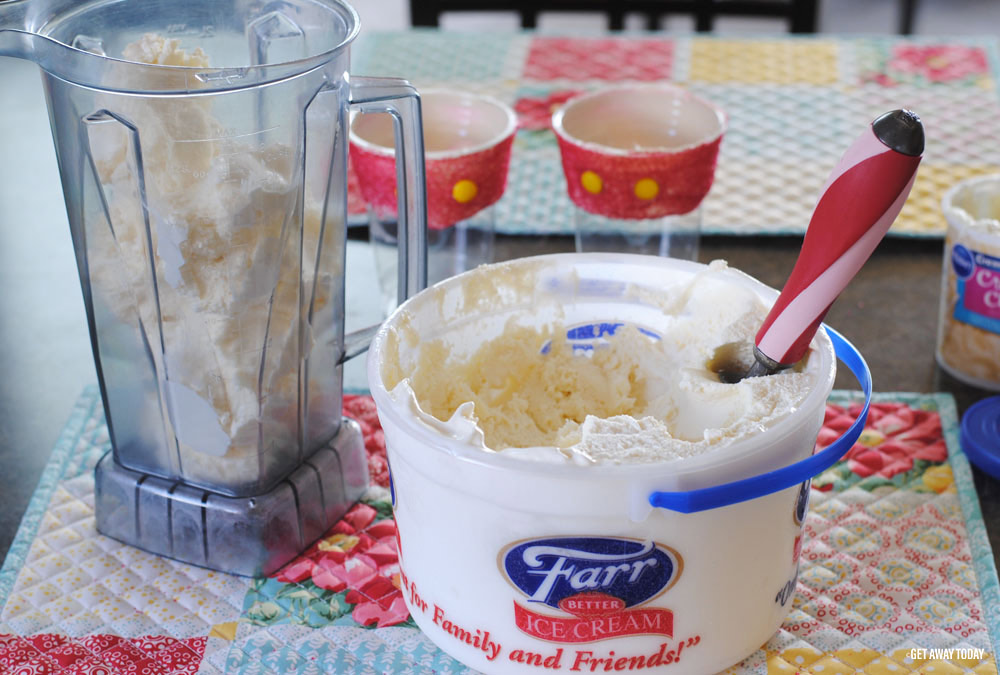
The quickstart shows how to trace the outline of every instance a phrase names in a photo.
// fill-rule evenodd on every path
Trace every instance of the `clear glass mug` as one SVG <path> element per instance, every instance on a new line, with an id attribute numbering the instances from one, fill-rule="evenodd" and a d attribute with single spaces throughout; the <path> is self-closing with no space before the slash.
<path id="1" fill-rule="evenodd" d="M 716 105 L 678 86 L 667 83 L 632 83 L 606 86 L 572 98 L 555 111 L 552 121 L 573 211 L 576 251 L 631 252 L 698 260 L 702 202 L 712 186 L 721 141 L 727 127 L 727 115 Z"/>
<path id="2" fill-rule="evenodd" d="M 493 260 L 495 204 L 504 194 L 514 138 L 518 127 L 516 114 L 509 106 L 492 97 L 462 90 L 426 87 L 421 92 L 428 208 L 427 257 L 428 283 L 434 283 Z M 397 208 L 395 194 L 395 156 L 390 118 L 385 115 L 356 116 L 350 127 L 351 141 L 350 156 L 369 215 L 369 230 L 385 316 L 408 296 L 397 292 L 404 287 L 398 280 L 397 257 Z"/>
<path id="3" fill-rule="evenodd" d="M 40 64 L 115 460 L 124 467 L 236 497 L 264 493 L 337 434 L 341 421 L 342 361 L 365 349 L 372 329 L 344 335 L 347 127 L 349 107 L 392 114 L 401 155 L 399 200 L 408 228 L 400 257 L 410 293 L 425 286 L 425 192 L 419 98 L 405 80 L 348 77 L 349 46 L 358 33 L 357 13 L 339 0 L 290 0 L 274 5 L 232 0 L 117 1 L 15 0 L 0 3 L 0 55 L 27 58 Z"/>

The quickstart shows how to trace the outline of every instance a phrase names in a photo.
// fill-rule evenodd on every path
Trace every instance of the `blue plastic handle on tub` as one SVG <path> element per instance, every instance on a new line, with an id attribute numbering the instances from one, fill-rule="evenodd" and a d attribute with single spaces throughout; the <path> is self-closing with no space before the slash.
<path id="1" fill-rule="evenodd" d="M 716 486 L 688 491 L 668 492 L 653 492 L 648 500 L 652 506 L 682 513 L 691 513 L 709 510 L 750 500 L 780 491 L 805 482 L 835 464 L 854 444 L 860 435 L 867 419 L 872 393 L 872 382 L 870 370 L 859 351 L 842 336 L 831 328 L 824 326 L 831 341 L 838 359 L 848 366 L 859 382 L 865 395 L 865 401 L 861 413 L 850 427 L 836 440 L 820 452 L 794 464 L 760 475 Z"/>

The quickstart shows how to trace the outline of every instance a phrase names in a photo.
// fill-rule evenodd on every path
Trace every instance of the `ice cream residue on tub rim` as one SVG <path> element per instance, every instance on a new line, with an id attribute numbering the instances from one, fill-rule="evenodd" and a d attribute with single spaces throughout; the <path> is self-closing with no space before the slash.
<path id="1" fill-rule="evenodd" d="M 797 368 L 775 375 L 725 385 L 706 366 L 718 345 L 737 342 L 746 344 L 746 359 L 752 359 L 752 338 L 767 312 L 766 302 L 723 261 L 716 261 L 660 290 L 620 283 L 618 299 L 606 302 L 588 279 L 572 290 L 546 279 L 544 263 L 528 267 L 521 261 L 516 265 L 492 265 L 464 274 L 459 282 L 433 288 L 418 311 L 406 305 L 390 327 L 380 374 L 392 400 L 436 433 L 482 451 L 541 461 L 590 465 L 664 462 L 701 455 L 767 429 L 793 412 L 820 381 L 818 359 L 807 357 Z"/>

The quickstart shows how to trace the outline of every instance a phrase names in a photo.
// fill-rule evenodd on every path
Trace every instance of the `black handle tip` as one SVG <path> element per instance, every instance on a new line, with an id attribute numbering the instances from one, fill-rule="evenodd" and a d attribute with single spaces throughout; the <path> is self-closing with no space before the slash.
<path id="1" fill-rule="evenodd" d="M 919 116 L 910 110 L 900 109 L 887 112 L 873 121 L 872 127 L 876 137 L 886 146 L 902 154 L 917 157 L 921 156 L 924 149 L 925 139 L 923 127 Z"/>

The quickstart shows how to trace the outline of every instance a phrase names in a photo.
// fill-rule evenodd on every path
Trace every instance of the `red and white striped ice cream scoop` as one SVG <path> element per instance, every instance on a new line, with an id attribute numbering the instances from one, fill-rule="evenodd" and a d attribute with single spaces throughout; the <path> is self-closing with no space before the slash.
<path id="1" fill-rule="evenodd" d="M 907 110 L 895 110 L 878 117 L 847 151 L 833 171 L 822 191 L 808 227 L 798 259 L 780 295 L 755 337 L 755 362 L 746 377 L 770 374 L 794 364 L 804 356 L 811 340 L 833 302 L 870 256 L 900 212 L 912 187 L 924 147 L 924 132 L 919 116 Z"/>

